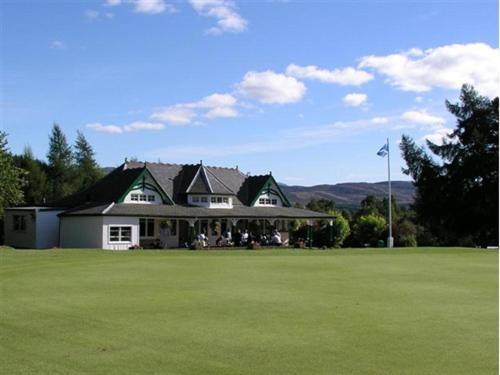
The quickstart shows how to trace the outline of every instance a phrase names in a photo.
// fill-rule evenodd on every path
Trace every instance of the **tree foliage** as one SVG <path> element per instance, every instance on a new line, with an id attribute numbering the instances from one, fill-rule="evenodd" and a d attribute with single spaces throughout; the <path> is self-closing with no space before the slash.
<path id="1" fill-rule="evenodd" d="M 70 146 L 67 141 L 66 137 L 61 128 L 58 124 L 54 124 L 52 130 L 49 140 L 49 150 L 47 155 L 48 165 L 48 173 L 50 180 L 50 200 L 55 200 L 63 197 L 73 192 L 74 188 L 73 181 L 74 183 L 73 164 L 73 154 Z"/>
<path id="2" fill-rule="evenodd" d="M 415 205 L 418 222 L 444 245 L 453 245 L 471 242 L 485 246 L 498 243 L 498 114 L 498 98 L 491 100 L 478 94 L 472 86 L 464 85 L 461 91 L 460 102 L 453 104 L 446 100 L 447 109 L 457 118 L 457 127 L 444 138 L 442 145 L 427 141 L 431 156 L 424 148 L 420 147 L 408 136 L 403 136 L 400 147 L 407 166 L 403 171 L 412 177 L 417 190 Z"/>
<path id="3" fill-rule="evenodd" d="M 374 214 L 367 214 L 359 217 L 356 221 L 354 225 L 353 232 L 354 238 L 358 245 L 359 246 L 366 246 L 364 245 L 376 246 L 378 241 L 384 239 L 384 234 L 386 231 L 386 220 L 381 216 Z"/>
<path id="4" fill-rule="evenodd" d="M 93 184 L 103 176 L 103 171 L 99 168 L 95 158 L 95 154 L 92 147 L 81 131 L 77 131 L 77 136 L 74 148 L 74 155 L 76 171 L 76 174 L 78 178 L 78 183 L 77 190 L 82 190 L 87 188 Z"/>
<path id="5" fill-rule="evenodd" d="M 0 130 L 0 215 L 3 215 L 4 208 L 10 205 L 16 205 L 24 202 L 24 198 L 22 188 L 25 182 L 24 178 L 25 172 L 15 165 L 13 157 L 9 151 L 8 146 L 7 134 Z"/>
<path id="6" fill-rule="evenodd" d="M 17 166 L 25 171 L 25 178 L 26 182 L 23 186 L 23 191 L 25 199 L 25 203 L 29 205 L 40 205 L 45 203 L 49 194 L 49 184 L 46 171 L 47 169 L 47 165 L 34 157 L 33 153 L 30 147 L 26 146 L 22 154 L 14 157 Z"/>

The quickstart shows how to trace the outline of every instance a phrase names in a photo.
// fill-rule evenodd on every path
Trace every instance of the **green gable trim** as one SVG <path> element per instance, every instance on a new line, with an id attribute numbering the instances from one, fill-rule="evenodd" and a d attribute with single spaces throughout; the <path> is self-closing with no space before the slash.
<path id="1" fill-rule="evenodd" d="M 159 193 L 162 199 L 163 203 L 172 205 L 176 204 L 173 201 L 163 189 L 148 169 L 144 168 L 143 170 L 121 196 L 117 201 L 117 203 L 123 203 L 126 197 L 131 191 L 142 187 L 143 189 L 146 187 Z M 150 177 L 157 186 L 147 183 L 146 182 L 146 177 Z"/>
<path id="2" fill-rule="evenodd" d="M 266 191 L 269 191 L 275 193 L 280 196 L 281 199 L 284 204 L 285 207 L 290 207 L 291 205 L 289 201 L 277 183 L 272 175 L 269 175 L 269 177 L 263 185 L 257 194 L 256 194 L 251 203 L 250 206 L 254 206 L 257 200 L 260 196 L 260 195 Z M 271 185 L 273 182 L 277 189 L 278 190 L 271 189 Z"/>

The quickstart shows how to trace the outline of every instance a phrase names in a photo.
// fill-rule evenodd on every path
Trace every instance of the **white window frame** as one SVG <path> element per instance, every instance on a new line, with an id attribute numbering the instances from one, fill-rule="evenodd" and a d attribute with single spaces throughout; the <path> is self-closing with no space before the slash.
<path id="1" fill-rule="evenodd" d="M 192 196 L 192 202 L 195 203 L 199 203 L 200 200 L 198 196 Z"/>
<path id="2" fill-rule="evenodd" d="M 227 197 L 223 197 L 223 203 L 228 204 L 229 202 L 229 198 Z"/>
<path id="3" fill-rule="evenodd" d="M 265 198 L 259 198 L 259 204 L 265 204 Z"/>
<path id="4" fill-rule="evenodd" d="M 277 204 L 277 199 L 276 198 L 272 198 L 271 200 L 271 204 L 273 205 L 277 205 L 278 203 Z"/>
<path id="5" fill-rule="evenodd" d="M 135 193 L 131 194 L 131 201 L 139 201 L 139 195 L 140 194 Z"/>
<path id="6" fill-rule="evenodd" d="M 126 225 L 111 225 L 109 226 L 108 235 L 108 241 L 109 243 L 118 244 L 122 243 L 123 244 L 132 242 L 132 226 Z M 123 240 L 122 229 L 127 228 L 130 230 L 130 240 L 127 241 Z M 118 228 L 118 240 L 112 240 L 111 237 L 111 232 L 114 228 Z"/>
<path id="7" fill-rule="evenodd" d="M 208 203 L 208 197 L 204 196 L 202 196 L 200 200 L 202 203 Z"/>
<path id="8" fill-rule="evenodd" d="M 217 197 L 213 196 L 212 196 L 210 200 L 211 203 L 217 203 Z"/>
<path id="9" fill-rule="evenodd" d="M 140 194 L 139 196 L 139 200 L 142 201 L 147 201 L 147 195 L 145 194 Z"/>
<path id="10" fill-rule="evenodd" d="M 147 201 L 150 202 L 155 202 L 155 195 L 149 194 L 147 197 Z"/>

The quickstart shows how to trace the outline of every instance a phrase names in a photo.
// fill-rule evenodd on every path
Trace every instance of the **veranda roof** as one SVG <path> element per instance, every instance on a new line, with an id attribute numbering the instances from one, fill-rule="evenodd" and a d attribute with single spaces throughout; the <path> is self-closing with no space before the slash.
<path id="1" fill-rule="evenodd" d="M 78 208 L 72 209 L 60 214 L 60 216 L 128 216 L 155 217 L 182 218 L 191 219 L 214 218 L 231 218 L 254 219 L 274 218 L 277 219 L 332 219 L 332 216 L 324 213 L 316 212 L 304 209 L 288 207 L 259 207 L 235 206 L 231 209 L 223 209 L 176 205 L 129 204 L 99 204 L 95 205 L 82 206 Z"/>

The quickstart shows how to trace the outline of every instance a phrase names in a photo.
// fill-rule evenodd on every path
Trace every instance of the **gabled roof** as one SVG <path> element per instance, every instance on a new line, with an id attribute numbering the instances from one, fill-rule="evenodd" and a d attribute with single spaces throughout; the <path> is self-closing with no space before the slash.
<path id="1" fill-rule="evenodd" d="M 144 168 L 128 169 L 126 164 L 122 164 L 107 175 L 85 190 L 76 193 L 61 199 L 52 202 L 48 205 L 55 207 L 73 207 L 85 204 L 89 202 L 99 203 L 114 202 L 118 201 L 123 194 L 138 177 L 142 172 Z"/>
<path id="2" fill-rule="evenodd" d="M 52 203 L 51 206 L 58 207 L 74 207 L 89 203 L 104 203 L 119 202 L 141 175 L 147 172 L 163 191 L 168 200 L 175 204 L 187 204 L 187 194 L 209 194 L 234 195 L 233 206 L 250 205 L 270 181 L 288 205 L 288 201 L 271 175 L 249 176 L 244 174 L 236 168 L 228 168 L 208 166 L 202 164 L 186 165 L 160 163 L 126 162 L 118 167 L 86 190 L 72 195 Z"/>

